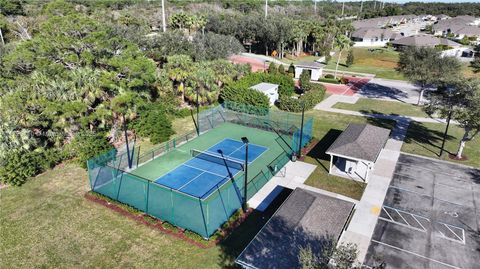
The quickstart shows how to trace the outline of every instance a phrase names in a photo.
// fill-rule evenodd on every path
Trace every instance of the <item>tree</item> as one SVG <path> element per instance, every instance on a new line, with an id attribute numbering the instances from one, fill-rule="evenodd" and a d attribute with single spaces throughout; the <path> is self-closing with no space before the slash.
<path id="1" fill-rule="evenodd" d="M 349 50 L 349 52 L 347 56 L 346 62 L 346 66 L 349 67 L 354 63 L 354 57 L 353 50 Z"/>
<path id="2" fill-rule="evenodd" d="M 347 50 L 351 47 L 351 43 L 350 39 L 346 36 L 342 34 L 340 35 L 338 35 L 335 39 L 335 47 L 339 50 L 338 55 L 336 66 L 335 75 L 334 73 L 335 80 L 337 77 L 338 68 L 341 57 L 342 52 L 343 50 Z"/>
<path id="3" fill-rule="evenodd" d="M 464 134 L 462 138 L 459 142 L 459 146 L 456 155 L 458 159 L 463 159 L 463 151 L 467 142 L 473 140 L 480 131 L 480 79 L 468 79 L 470 80 L 457 81 L 446 87 L 441 88 L 433 95 L 431 100 L 426 109 L 429 113 L 438 112 L 443 117 L 451 117 L 452 119 L 457 121 L 464 130 Z"/>
<path id="4" fill-rule="evenodd" d="M 423 47 L 419 48 L 413 47 L 407 47 L 400 54 L 397 70 L 405 75 L 411 82 L 420 86 L 420 92 L 417 104 L 420 105 L 422 102 L 423 96 L 427 86 L 434 86 L 446 81 L 451 81 L 458 77 L 461 69 L 460 63 L 454 57 L 442 57 L 439 51 L 433 48 L 429 48 Z"/>
<path id="5" fill-rule="evenodd" d="M 352 244 L 341 244 L 337 246 L 331 241 L 321 242 L 321 253 L 313 253 L 311 247 L 301 248 L 299 253 L 299 257 L 300 264 L 302 269 L 311 269 L 330 268 L 347 269 L 356 268 L 354 265 L 356 261 L 358 255 L 358 251 L 356 245 Z"/>
<path id="6" fill-rule="evenodd" d="M 480 71 L 480 57 L 475 58 L 473 61 L 472 61 L 470 65 L 472 68 L 474 73 L 479 73 Z"/>

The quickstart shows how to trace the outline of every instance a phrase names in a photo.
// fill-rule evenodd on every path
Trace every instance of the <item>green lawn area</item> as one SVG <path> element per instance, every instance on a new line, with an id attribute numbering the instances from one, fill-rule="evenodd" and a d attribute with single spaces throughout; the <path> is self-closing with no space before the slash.
<path id="1" fill-rule="evenodd" d="M 333 113 L 321 111 L 310 111 L 305 114 L 314 117 L 314 127 L 313 136 L 320 141 L 305 158 L 305 162 L 311 163 L 317 165 L 317 167 L 312 175 L 307 179 L 306 184 L 312 186 L 329 191 L 337 193 L 356 199 L 360 199 L 363 193 L 366 184 L 328 174 L 330 157 L 324 153 L 326 150 L 347 126 L 350 123 L 367 123 L 391 129 L 395 126 L 395 122 L 390 120 L 373 119 L 362 117 Z"/>
<path id="2" fill-rule="evenodd" d="M 367 113 L 383 114 L 392 115 L 401 115 L 419 117 L 429 117 L 429 115 L 423 111 L 422 107 L 410 104 L 403 103 L 399 102 L 378 100 L 365 98 L 360 98 L 355 104 L 343 103 L 338 103 L 333 106 L 335 108 L 356 111 Z"/>
<path id="3" fill-rule="evenodd" d="M 440 159 L 472 166 L 476 167 L 480 167 L 480 140 L 478 137 L 471 141 L 467 142 L 466 146 L 463 154 L 469 158 L 465 161 L 459 161 L 453 160 L 448 157 L 448 153 L 455 154 L 457 151 L 460 139 L 463 135 L 463 129 L 452 124 L 449 129 L 448 136 L 445 148 L 447 152 L 441 157 L 438 156 L 440 149 L 445 128 L 445 124 L 431 123 L 420 123 L 412 122 L 408 130 L 406 138 L 402 147 L 403 152 L 411 153 L 425 156 Z"/>
<path id="4" fill-rule="evenodd" d="M 380 78 L 401 80 L 405 79 L 402 74 L 396 71 L 397 64 L 399 56 L 398 52 L 391 49 L 383 49 L 385 48 L 377 49 L 374 52 L 368 51 L 368 48 L 353 48 L 354 58 L 354 63 L 349 67 L 344 66 L 347 56 L 347 52 L 342 53 L 339 66 L 339 70 L 355 72 L 376 74 L 376 77 Z M 338 53 L 336 53 L 326 67 L 328 69 L 335 69 L 338 57 Z"/>
<path id="5" fill-rule="evenodd" d="M 232 266 L 235 258 L 276 210 L 285 194 L 279 199 L 264 213 L 254 211 L 244 223 L 234 231 L 232 235 L 219 245 L 208 249 L 202 249 L 174 237 L 140 224 L 113 211 L 85 199 L 84 195 L 89 189 L 86 171 L 71 163 L 60 165 L 31 180 L 20 187 L 10 187 L 0 190 L 1 209 L 0 214 L 0 253 L 2 268 L 237 268 Z"/>
<path id="6" fill-rule="evenodd" d="M 36 267 L 47 268 L 62 267 L 87 268 L 130 268 L 134 267 L 147 268 L 235 268 L 233 261 L 276 210 L 288 193 L 284 192 L 265 213 L 254 211 L 245 222 L 232 233 L 230 237 L 219 245 L 208 249 L 201 249 L 181 240 L 135 222 L 111 210 L 85 199 L 84 195 L 89 189 L 86 171 L 71 162 L 67 162 L 29 181 L 21 187 L 10 187 L 0 190 L 1 208 L 0 213 L 1 235 L 0 252 L 3 268 L 29 268 Z M 324 151 L 336 137 L 350 122 L 374 124 L 388 128 L 393 128 L 393 122 L 319 111 L 310 111 L 306 114 L 315 118 L 313 137 L 320 141 L 306 158 L 306 162 L 318 165 L 314 173 L 307 181 L 309 185 L 335 192 L 357 199 L 362 195 L 365 185 L 350 180 L 328 175 L 329 159 L 325 157 Z M 473 155 L 472 151 L 467 151 L 468 155 Z"/>

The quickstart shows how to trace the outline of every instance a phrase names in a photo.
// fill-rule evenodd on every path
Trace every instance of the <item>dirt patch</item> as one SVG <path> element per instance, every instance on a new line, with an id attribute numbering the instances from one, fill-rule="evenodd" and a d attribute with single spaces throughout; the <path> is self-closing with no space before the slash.
<path id="1" fill-rule="evenodd" d="M 466 161 L 470 159 L 466 156 L 465 155 L 460 158 L 456 156 L 458 155 L 453 154 L 449 154 L 449 158 L 453 160 L 462 161 Z"/>

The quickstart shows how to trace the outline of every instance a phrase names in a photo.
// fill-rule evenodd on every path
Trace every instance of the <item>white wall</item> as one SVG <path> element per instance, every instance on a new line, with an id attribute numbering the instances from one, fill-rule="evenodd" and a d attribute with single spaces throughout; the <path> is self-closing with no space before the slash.
<path id="1" fill-rule="evenodd" d="M 295 67 L 295 78 L 298 79 L 300 78 L 300 76 L 304 69 L 306 70 L 310 70 L 311 72 L 311 80 L 317 81 L 322 75 L 323 71 L 322 69 L 312 69 L 300 67 Z"/>
<path id="2" fill-rule="evenodd" d="M 277 100 L 278 100 L 279 96 L 278 91 L 278 87 L 276 88 L 271 90 L 267 92 L 262 92 L 269 98 L 270 104 L 270 105 L 274 105 Z"/>

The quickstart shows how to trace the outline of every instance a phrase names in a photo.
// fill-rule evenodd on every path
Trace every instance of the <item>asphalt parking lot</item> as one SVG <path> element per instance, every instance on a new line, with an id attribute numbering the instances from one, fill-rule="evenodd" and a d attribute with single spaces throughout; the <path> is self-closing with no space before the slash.
<path id="1" fill-rule="evenodd" d="M 370 244 L 365 262 L 366 267 L 377 266 L 383 262 L 389 268 L 479 268 L 480 260 L 480 232 L 479 228 L 480 214 L 480 170 L 433 160 L 401 154 L 392 181 L 390 185 Z"/>
<path id="2" fill-rule="evenodd" d="M 417 104 L 420 91 L 418 86 L 416 86 L 409 82 L 405 81 L 383 79 L 373 78 L 357 92 L 360 96 L 370 98 L 377 98 L 389 100 L 394 100 L 407 103 Z"/>

